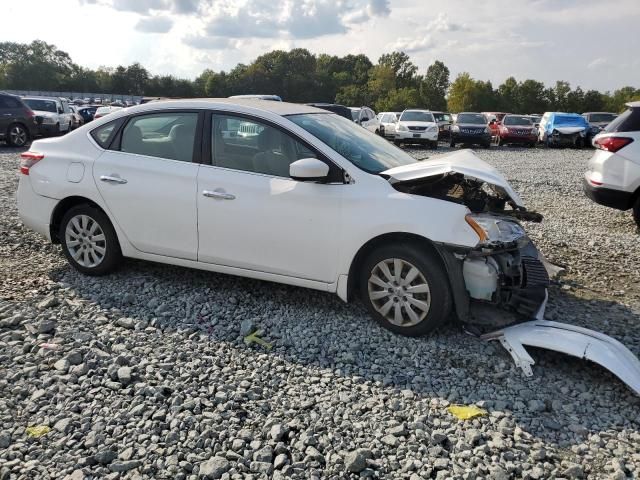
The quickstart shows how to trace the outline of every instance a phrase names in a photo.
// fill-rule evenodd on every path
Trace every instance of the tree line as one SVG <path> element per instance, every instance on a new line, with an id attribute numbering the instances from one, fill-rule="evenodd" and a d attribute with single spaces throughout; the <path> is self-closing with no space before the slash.
<path id="1" fill-rule="evenodd" d="M 275 94 L 290 102 L 335 102 L 350 106 L 368 105 L 379 111 L 395 111 L 418 107 L 455 112 L 466 111 L 501 111 L 525 113 L 540 113 L 546 111 L 604 111 L 621 112 L 628 101 L 640 99 L 640 89 L 628 86 L 609 92 L 585 91 L 579 86 L 572 88 L 568 82 L 558 81 L 551 87 L 531 78 L 519 82 L 511 76 L 496 88 L 488 81 L 474 79 L 468 72 L 462 72 L 451 82 L 449 68 L 439 60 L 428 66 L 425 74 L 420 74 L 418 67 L 405 52 L 384 53 L 375 64 L 364 54 L 340 56 L 310 53 L 307 49 L 296 48 L 289 51 L 275 50 L 261 55 L 249 64 L 239 64 L 229 71 L 205 70 L 193 80 L 166 75 L 153 75 L 139 63 L 124 66 L 89 69 L 75 64 L 67 53 L 46 42 L 36 40 L 28 44 L 0 41 L 0 89 L 68 91 L 167 97 L 226 97 L 231 95 L 256 93 Z"/>

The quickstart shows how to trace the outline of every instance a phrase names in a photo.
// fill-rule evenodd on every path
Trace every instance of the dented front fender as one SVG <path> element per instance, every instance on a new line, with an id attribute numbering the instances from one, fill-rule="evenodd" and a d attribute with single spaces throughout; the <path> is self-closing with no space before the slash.
<path id="1" fill-rule="evenodd" d="M 604 334 L 578 326 L 540 319 L 519 324 L 486 334 L 481 337 L 486 340 L 499 340 L 506 350 L 510 353 L 516 364 L 528 376 L 532 376 L 531 366 L 535 363 L 524 347 L 525 345 L 552 350 L 595 362 L 610 371 L 631 388 L 636 394 L 640 394 L 640 360 L 620 342 Z"/>

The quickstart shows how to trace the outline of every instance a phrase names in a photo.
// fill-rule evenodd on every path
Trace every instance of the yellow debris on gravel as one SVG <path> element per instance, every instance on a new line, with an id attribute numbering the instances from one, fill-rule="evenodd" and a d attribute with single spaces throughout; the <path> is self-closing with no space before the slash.
<path id="1" fill-rule="evenodd" d="M 38 426 L 34 426 L 28 427 L 26 428 L 26 432 L 28 436 L 34 438 L 38 438 L 43 436 L 50 432 L 51 428 L 45 425 L 36 425 Z"/>
<path id="2" fill-rule="evenodd" d="M 487 415 L 487 411 L 478 407 L 474 405 L 465 406 L 463 405 L 451 405 L 446 410 L 460 420 L 468 420 L 476 417 L 483 416 Z"/>

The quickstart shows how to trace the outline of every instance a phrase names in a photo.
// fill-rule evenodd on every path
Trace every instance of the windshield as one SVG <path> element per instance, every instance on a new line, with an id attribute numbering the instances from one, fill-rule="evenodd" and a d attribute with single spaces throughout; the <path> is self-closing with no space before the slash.
<path id="1" fill-rule="evenodd" d="M 400 121 L 430 122 L 434 122 L 435 121 L 432 113 L 428 112 L 412 111 L 404 111 L 400 117 Z"/>
<path id="2" fill-rule="evenodd" d="M 505 116 L 503 120 L 504 125 L 530 125 L 532 124 L 530 119 L 526 117 L 522 116 L 515 116 L 511 115 L 509 116 Z"/>
<path id="3" fill-rule="evenodd" d="M 484 115 L 480 114 L 459 114 L 457 118 L 457 122 L 455 123 L 462 124 L 478 124 L 484 125 L 488 123 Z"/>
<path id="4" fill-rule="evenodd" d="M 379 136 L 368 131 L 341 117 L 334 114 L 298 114 L 287 116 L 287 118 L 317 138 L 359 168 L 369 173 L 377 174 L 394 167 L 416 163 L 415 159 Z"/>
<path id="5" fill-rule="evenodd" d="M 57 112 L 56 104 L 53 100 L 30 99 L 23 99 L 24 103 L 26 103 L 32 110 L 41 111 L 53 112 Z"/>
<path id="6" fill-rule="evenodd" d="M 554 119 L 554 125 L 559 126 L 583 126 L 586 124 L 586 120 L 582 116 L 578 115 L 556 115 Z"/>
<path id="7" fill-rule="evenodd" d="M 446 113 L 435 113 L 433 114 L 436 120 L 436 121 L 440 122 L 443 121 L 447 122 L 451 122 L 452 119 L 450 114 Z"/>
<path id="8" fill-rule="evenodd" d="M 597 114 L 593 114 L 589 115 L 589 121 L 595 123 L 609 123 L 614 120 L 617 116 L 618 115 L 606 113 L 599 113 Z"/>

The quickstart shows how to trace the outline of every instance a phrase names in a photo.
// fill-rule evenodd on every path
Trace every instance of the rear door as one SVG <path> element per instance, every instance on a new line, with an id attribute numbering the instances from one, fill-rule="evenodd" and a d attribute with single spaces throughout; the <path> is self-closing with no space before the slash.
<path id="1" fill-rule="evenodd" d="M 192 260 L 197 259 L 197 223 L 196 200 L 197 174 L 199 166 L 202 113 L 195 111 L 168 111 L 131 116 L 111 143 L 110 149 L 106 150 L 94 164 L 93 172 L 96 184 L 112 216 L 124 232 L 131 244 L 142 252 Z M 93 131 L 98 133 L 105 125 Z"/>
<path id="2" fill-rule="evenodd" d="M 7 97 L 0 95 L 0 138 L 4 137 L 11 122 L 12 118 L 12 109 L 10 109 L 8 104 Z"/>

